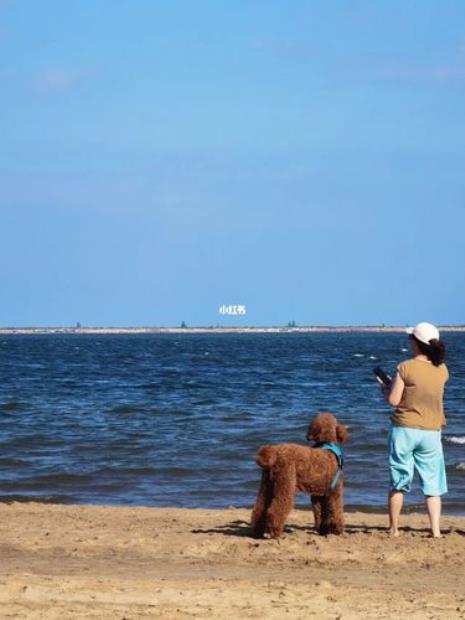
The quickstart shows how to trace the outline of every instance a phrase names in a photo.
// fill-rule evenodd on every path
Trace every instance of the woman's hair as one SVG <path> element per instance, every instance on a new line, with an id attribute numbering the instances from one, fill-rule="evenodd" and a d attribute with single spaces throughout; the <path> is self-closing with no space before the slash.
<path id="1" fill-rule="evenodd" d="M 434 366 L 438 366 L 443 363 L 445 358 L 446 352 L 445 346 L 443 342 L 437 339 L 431 339 L 427 345 L 421 341 L 412 334 L 411 336 L 415 341 L 419 349 L 422 354 L 427 356 Z"/>

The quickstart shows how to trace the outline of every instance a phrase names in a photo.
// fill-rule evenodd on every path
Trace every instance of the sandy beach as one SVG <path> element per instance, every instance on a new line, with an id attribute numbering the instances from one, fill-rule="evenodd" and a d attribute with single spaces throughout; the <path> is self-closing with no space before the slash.
<path id="1" fill-rule="evenodd" d="M 142 618 L 318 618 L 339 619 L 408 617 L 413 619 L 436 618 L 465 618 L 465 517 L 443 517 L 444 539 L 429 539 L 424 515 L 405 514 L 403 521 L 404 528 L 400 539 L 390 539 L 385 530 L 386 516 L 357 513 L 347 514 L 347 532 L 341 537 L 320 538 L 311 528 L 311 512 L 293 510 L 285 536 L 280 542 L 252 539 L 248 527 L 249 510 L 231 508 L 226 510 L 93 507 L 14 503 L 0 506 L 0 592 L 1 618 L 89 618 L 131 620 Z"/>

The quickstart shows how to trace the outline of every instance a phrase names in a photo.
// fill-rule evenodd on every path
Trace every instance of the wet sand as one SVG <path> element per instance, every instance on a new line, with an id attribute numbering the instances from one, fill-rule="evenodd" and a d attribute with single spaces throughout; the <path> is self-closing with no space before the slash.
<path id="1" fill-rule="evenodd" d="M 328 619 L 383 618 L 465 618 L 465 517 L 443 517 L 444 538 L 436 541 L 428 537 L 426 516 L 405 514 L 401 538 L 392 539 L 386 534 L 386 516 L 357 513 L 347 515 L 347 532 L 341 537 L 320 537 L 312 529 L 311 512 L 292 511 L 285 536 L 280 542 L 251 539 L 248 525 L 249 511 L 241 509 L 203 510 L 91 507 L 17 503 L 0 507 L 0 618 L 84 618 L 132 620 L 143 618 L 304 618 L 315 617 Z"/>

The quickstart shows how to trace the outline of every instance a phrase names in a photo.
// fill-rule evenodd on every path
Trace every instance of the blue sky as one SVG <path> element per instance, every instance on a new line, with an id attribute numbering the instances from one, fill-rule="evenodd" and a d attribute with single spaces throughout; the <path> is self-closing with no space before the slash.
<path id="1" fill-rule="evenodd" d="M 465 5 L 461 2 L 401 1 L 279 2 L 272 0 L 203 1 L 101 0 L 27 2 L 0 0 L 0 213 L 0 274 L 1 280 L 0 325 L 142 325 L 287 324 L 404 324 L 427 320 L 438 323 L 464 323 L 465 206 Z M 246 304 L 247 316 L 226 318 L 217 313 L 220 304 Z"/>

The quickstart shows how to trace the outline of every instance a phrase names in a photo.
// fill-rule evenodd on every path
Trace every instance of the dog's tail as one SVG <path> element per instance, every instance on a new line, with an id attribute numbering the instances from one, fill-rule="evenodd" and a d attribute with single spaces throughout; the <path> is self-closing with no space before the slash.
<path id="1" fill-rule="evenodd" d="M 277 458 L 277 451 L 275 447 L 271 445 L 266 445 L 261 447 L 258 451 L 256 461 L 257 465 L 263 468 L 269 468 L 273 466 L 276 462 Z"/>

